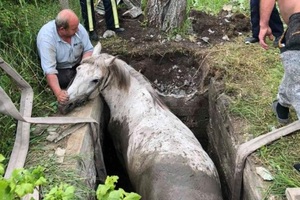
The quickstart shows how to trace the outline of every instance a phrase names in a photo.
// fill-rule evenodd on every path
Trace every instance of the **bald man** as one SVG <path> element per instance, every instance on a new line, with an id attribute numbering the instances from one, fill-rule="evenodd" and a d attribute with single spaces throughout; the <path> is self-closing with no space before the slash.
<path id="1" fill-rule="evenodd" d="M 279 42 L 281 57 L 284 69 L 284 74 L 278 90 L 277 99 L 273 103 L 273 109 L 276 115 L 279 122 L 284 124 L 289 122 L 289 107 L 292 106 L 295 110 L 297 114 L 298 119 L 300 119 L 300 50 L 300 0 L 278 0 L 278 5 L 284 22 L 289 26 L 285 32 Z M 273 37 L 272 32 L 269 26 L 269 21 L 272 10 L 275 4 L 275 0 L 262 0 L 260 4 L 260 31 L 259 36 L 260 44 L 264 49 L 268 49 L 268 44 L 266 43 L 266 39 L 268 36 L 271 40 Z"/>
<path id="2" fill-rule="evenodd" d="M 73 11 L 69 9 L 64 9 L 58 13 L 56 19 L 45 24 L 40 30 L 37 36 L 37 47 L 41 62 L 41 66 L 46 77 L 47 82 L 60 104 L 63 104 L 67 102 L 69 97 L 65 89 L 67 88 L 70 82 L 74 77 L 76 73 L 76 68 L 82 59 L 91 56 L 93 51 L 93 47 L 86 29 L 79 23 L 79 19 Z"/>

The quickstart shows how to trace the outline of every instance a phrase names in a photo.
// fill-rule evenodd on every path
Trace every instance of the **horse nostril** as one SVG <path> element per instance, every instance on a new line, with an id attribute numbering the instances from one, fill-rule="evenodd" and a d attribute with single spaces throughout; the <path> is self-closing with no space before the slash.
<path id="1" fill-rule="evenodd" d="M 61 114 L 66 114 L 71 111 L 74 107 L 74 104 L 72 103 L 68 104 L 60 104 L 59 103 L 58 108 Z"/>

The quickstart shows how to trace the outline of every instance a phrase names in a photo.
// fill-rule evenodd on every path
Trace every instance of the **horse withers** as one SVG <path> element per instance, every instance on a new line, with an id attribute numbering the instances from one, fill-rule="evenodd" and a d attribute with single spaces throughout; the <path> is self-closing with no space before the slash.
<path id="1" fill-rule="evenodd" d="M 82 61 L 81 65 L 77 69 L 77 74 L 73 82 L 67 91 L 71 102 L 79 101 L 96 90 L 100 92 L 103 96 L 110 109 L 109 131 L 113 139 L 116 150 L 121 156 L 121 160 L 126 168 L 132 184 L 137 193 L 141 195 L 143 200 L 222 200 L 221 188 L 218 174 L 214 164 L 194 135 L 162 102 L 149 82 L 143 76 L 122 60 L 107 54 L 100 54 L 99 43 L 95 48 L 93 56 Z"/>

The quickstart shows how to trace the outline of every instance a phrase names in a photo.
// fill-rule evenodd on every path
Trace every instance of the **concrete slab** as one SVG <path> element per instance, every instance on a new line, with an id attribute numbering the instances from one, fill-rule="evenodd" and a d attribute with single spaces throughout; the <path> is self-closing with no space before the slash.
<path id="1" fill-rule="evenodd" d="M 300 200 L 300 188 L 286 188 L 285 195 L 286 193 L 287 200 Z"/>
<path id="2" fill-rule="evenodd" d="M 49 155 L 53 154 L 56 149 L 60 148 L 65 150 L 63 161 L 63 163 L 57 163 L 61 167 L 72 172 L 78 172 L 82 181 L 86 187 L 92 189 L 90 190 L 95 190 L 96 186 L 96 181 L 97 173 L 95 159 L 95 154 L 94 147 L 95 143 L 93 140 L 94 136 L 91 127 L 92 126 L 88 123 L 78 127 L 81 127 L 74 130 L 71 134 L 65 137 L 57 143 L 53 142 L 49 142 L 47 146 L 43 147 L 47 150 L 45 154 Z M 96 120 L 98 123 L 95 128 L 99 130 L 98 135 L 100 139 L 103 137 L 102 127 L 102 118 L 103 102 L 99 95 L 97 97 L 89 101 L 84 105 L 76 108 L 71 112 L 64 116 L 81 117 L 90 117 Z M 49 126 L 41 125 L 36 129 L 41 129 L 39 133 L 34 134 L 42 134 L 45 130 L 52 131 L 65 130 L 67 126 L 70 127 L 73 125 L 53 125 Z M 28 195 L 21 200 L 32 199 L 39 199 L 35 191 L 36 194 Z M 84 199 L 89 200 L 93 200 L 96 198 L 87 193 Z M 102 162 L 103 166 L 104 166 L 104 161 Z M 77 183 L 79 181 L 74 179 Z M 103 157 L 103 155 L 99 157 Z M 82 194 L 83 196 L 86 194 Z M 34 157 L 34 151 L 33 154 Z"/>
<path id="3" fill-rule="evenodd" d="M 77 170 L 81 172 L 81 176 L 84 177 L 86 184 L 92 188 L 95 188 L 96 180 L 96 175 L 97 175 L 95 166 L 94 143 L 92 136 L 92 131 L 90 126 L 87 124 L 81 128 L 77 130 L 69 136 L 66 147 L 66 157 L 75 157 L 80 158 L 78 163 L 71 161 L 71 163 L 66 163 L 70 166 L 77 168 Z M 82 106 L 76 108 L 70 113 L 66 116 L 89 117 L 95 119 L 98 123 L 98 130 L 102 130 L 100 126 L 102 111 L 102 102 L 99 96 Z M 69 160 L 65 162 L 70 162 Z"/>
<path id="4" fill-rule="evenodd" d="M 234 179 L 235 159 L 238 146 L 247 140 L 252 139 L 250 134 L 246 135 L 243 131 L 247 125 L 230 116 L 226 106 L 230 104 L 230 99 L 221 94 L 222 88 L 223 86 L 216 83 L 212 83 L 209 92 L 209 111 L 210 119 L 208 127 L 208 135 L 210 143 L 209 148 L 210 155 L 213 159 L 218 169 L 222 169 L 219 172 L 220 178 L 222 182 L 222 187 L 224 195 L 229 199 L 233 196 L 233 191 L 234 191 L 232 183 Z M 243 180 L 241 199 L 244 200 L 259 200 L 264 199 L 264 194 L 268 187 L 270 182 L 263 180 L 256 172 L 256 160 L 252 155 L 247 157 L 243 174 Z"/>

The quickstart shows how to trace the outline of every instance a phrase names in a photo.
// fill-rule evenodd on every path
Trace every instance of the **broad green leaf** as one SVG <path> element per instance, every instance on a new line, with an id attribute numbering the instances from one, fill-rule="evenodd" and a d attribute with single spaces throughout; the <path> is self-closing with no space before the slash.
<path id="1" fill-rule="evenodd" d="M 24 183 L 20 185 L 17 185 L 15 190 L 16 194 L 20 197 L 22 197 L 27 194 L 33 193 L 34 189 L 34 188 L 33 184 L 28 183 Z"/>
<path id="2" fill-rule="evenodd" d="M 13 194 L 10 189 L 9 184 L 7 181 L 8 180 L 2 179 L 4 180 L 0 180 L 0 200 L 13 200 Z"/>
<path id="3" fill-rule="evenodd" d="M 115 188 L 115 182 L 116 184 L 119 178 L 118 176 L 107 176 L 106 180 L 105 181 L 105 185 L 109 186 L 113 191 Z"/>
<path id="4" fill-rule="evenodd" d="M 120 190 L 116 190 L 112 191 L 109 193 L 108 200 L 118 200 L 123 199 L 123 195 L 124 196 L 122 191 Z"/>
<path id="5" fill-rule="evenodd" d="M 64 194 L 69 197 L 72 198 L 74 197 L 75 187 L 73 186 L 68 186 L 65 190 Z"/>
<path id="6" fill-rule="evenodd" d="M 35 183 L 35 186 L 43 185 L 47 183 L 47 181 L 44 177 L 40 177 Z"/>
<path id="7" fill-rule="evenodd" d="M 0 164 L 0 176 L 3 176 L 4 172 L 4 168 L 3 164 Z"/>
<path id="8" fill-rule="evenodd" d="M 139 194 L 131 192 L 132 193 L 126 193 L 126 198 L 125 196 L 124 200 L 140 200 L 141 198 L 141 196 Z"/>
<path id="9" fill-rule="evenodd" d="M 96 194 L 98 199 L 101 199 L 105 197 L 105 196 L 109 196 L 107 195 L 109 190 L 110 190 L 110 187 L 109 186 L 100 184 L 97 189 Z"/>
<path id="10" fill-rule="evenodd" d="M 5 158 L 1 153 L 0 155 L 0 163 L 4 161 L 5 159 Z"/>

